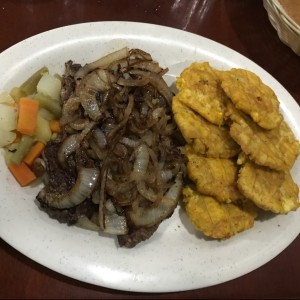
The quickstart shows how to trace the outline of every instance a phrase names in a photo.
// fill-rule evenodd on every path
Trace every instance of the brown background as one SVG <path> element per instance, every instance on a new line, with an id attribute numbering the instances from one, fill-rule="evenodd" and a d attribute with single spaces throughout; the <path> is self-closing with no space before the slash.
<path id="1" fill-rule="evenodd" d="M 132 21 L 152 23 L 174 27 L 198 34 L 216 41 L 236 50 L 257 63 L 275 77 L 291 94 L 300 105 L 300 57 L 295 54 L 279 40 L 276 32 L 270 24 L 261 0 L 211 0 L 207 1 L 187 0 L 80 0 L 0 0 L 0 51 L 4 50 L 23 39 L 44 31 L 66 25 L 85 22 L 114 20 L 119 21 Z M 25 257 L 0 239 L 0 298 L 75 298 L 138 299 L 228 298 L 235 299 L 248 298 L 300 298 L 300 236 L 290 246 L 274 259 L 260 268 L 246 275 L 232 281 L 212 287 L 178 293 L 154 294 L 131 293 L 107 289 L 80 282 L 66 277 L 48 269 Z M 1 70 L 0 78 L 5 75 L 5 70 Z"/>

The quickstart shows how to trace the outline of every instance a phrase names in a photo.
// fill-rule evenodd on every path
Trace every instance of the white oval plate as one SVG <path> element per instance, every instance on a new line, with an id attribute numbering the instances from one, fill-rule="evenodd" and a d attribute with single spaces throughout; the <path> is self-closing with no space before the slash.
<path id="1" fill-rule="evenodd" d="M 225 241 L 217 241 L 207 240 L 193 229 L 182 208 L 178 207 L 171 218 L 163 222 L 156 233 L 146 242 L 141 243 L 132 249 L 119 248 L 115 239 L 75 227 L 70 227 L 50 218 L 38 208 L 34 199 L 41 186 L 20 188 L 8 171 L 1 155 L 0 166 L 1 193 L 0 206 L 0 235 L 11 246 L 40 264 L 67 276 L 96 285 L 122 290 L 145 292 L 161 292 L 182 291 L 210 286 L 236 278 L 261 266 L 283 251 L 297 236 L 300 230 L 300 210 L 281 216 L 270 217 L 266 220 L 256 221 L 253 228 Z M 169 67 L 170 71 L 167 79 L 170 84 L 174 81 L 174 77 L 193 61 L 209 61 L 213 67 L 224 69 L 240 67 L 252 70 L 261 77 L 264 82 L 273 88 L 281 102 L 281 110 L 297 137 L 300 138 L 300 108 L 288 92 L 269 74 L 253 62 L 236 52 L 211 40 L 186 32 L 156 25 L 124 22 L 99 22 L 74 25 L 56 29 L 29 38 L 0 53 L 0 68 L 2 72 L 0 91 L 8 91 L 12 86 L 17 86 L 33 72 L 44 65 L 48 66 L 51 72 L 63 72 L 65 62 L 70 59 L 81 64 L 95 60 L 101 56 L 126 45 L 131 48 L 141 48 L 148 52 L 163 66 Z M 299 186 L 300 180 L 300 162 L 298 159 L 291 173 Z"/>

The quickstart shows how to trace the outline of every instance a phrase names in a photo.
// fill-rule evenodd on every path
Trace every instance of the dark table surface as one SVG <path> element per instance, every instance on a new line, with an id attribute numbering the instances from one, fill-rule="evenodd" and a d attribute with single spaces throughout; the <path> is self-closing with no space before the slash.
<path id="1" fill-rule="evenodd" d="M 262 1 L 256 0 L 150 0 L 0 0 L 0 51 L 5 50 L 16 43 L 35 34 L 59 27 L 72 24 L 95 21 L 136 21 L 164 25 L 180 29 L 206 37 L 225 45 L 239 52 L 255 62 L 271 74 L 286 88 L 300 105 L 300 58 L 289 48 L 281 42 L 270 23 Z M 0 240 L 0 298 L 79 298 L 138 299 L 223 298 L 247 299 L 260 298 L 300 298 L 300 286 L 299 282 L 300 274 L 300 237 L 298 237 L 278 256 L 258 269 L 237 279 L 211 287 L 178 293 L 154 294 L 132 293 L 109 289 L 80 282 L 64 276 L 46 268 L 26 257 L 10 246 L 4 240 Z M 1 77 L 5 75 L 5 70 L 1 70 Z"/>

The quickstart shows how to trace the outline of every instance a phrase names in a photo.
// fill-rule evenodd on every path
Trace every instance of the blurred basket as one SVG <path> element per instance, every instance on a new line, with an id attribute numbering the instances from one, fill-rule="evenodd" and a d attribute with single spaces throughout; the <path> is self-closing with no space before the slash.
<path id="1" fill-rule="evenodd" d="M 287 45 L 298 55 L 300 55 L 300 25 L 295 22 L 287 13 L 281 3 L 277 0 L 264 0 L 263 3 L 266 10 L 267 10 L 269 19 L 271 23 L 276 30 L 281 41 Z M 293 1 L 299 8 L 300 1 Z M 299 9 L 298 7 L 294 9 Z"/>

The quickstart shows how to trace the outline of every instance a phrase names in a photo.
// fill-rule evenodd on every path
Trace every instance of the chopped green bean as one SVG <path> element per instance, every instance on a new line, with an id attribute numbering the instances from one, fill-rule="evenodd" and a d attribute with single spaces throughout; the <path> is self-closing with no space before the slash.
<path id="1" fill-rule="evenodd" d="M 27 96 L 30 95 L 34 94 L 36 92 L 36 88 L 38 83 L 42 76 L 45 72 L 48 72 L 48 68 L 47 67 L 43 67 L 37 71 L 26 80 L 20 87 L 20 88 Z"/>
<path id="2" fill-rule="evenodd" d="M 25 97 L 26 95 L 26 93 L 19 87 L 16 87 L 12 88 L 12 89 L 9 94 L 10 94 L 11 98 L 12 97 L 17 103 L 21 97 Z"/>
<path id="3" fill-rule="evenodd" d="M 32 146 L 34 141 L 34 138 L 30 136 L 24 135 L 23 135 L 19 144 L 18 145 L 17 149 L 13 154 L 10 159 L 10 161 L 17 165 L 21 163 L 24 157 L 28 152 Z"/>
<path id="4" fill-rule="evenodd" d="M 49 97 L 41 93 L 38 93 L 33 97 L 39 101 L 41 107 L 47 110 L 53 114 L 57 119 L 60 118 L 62 111 L 62 109 L 60 103 L 56 100 Z"/>

